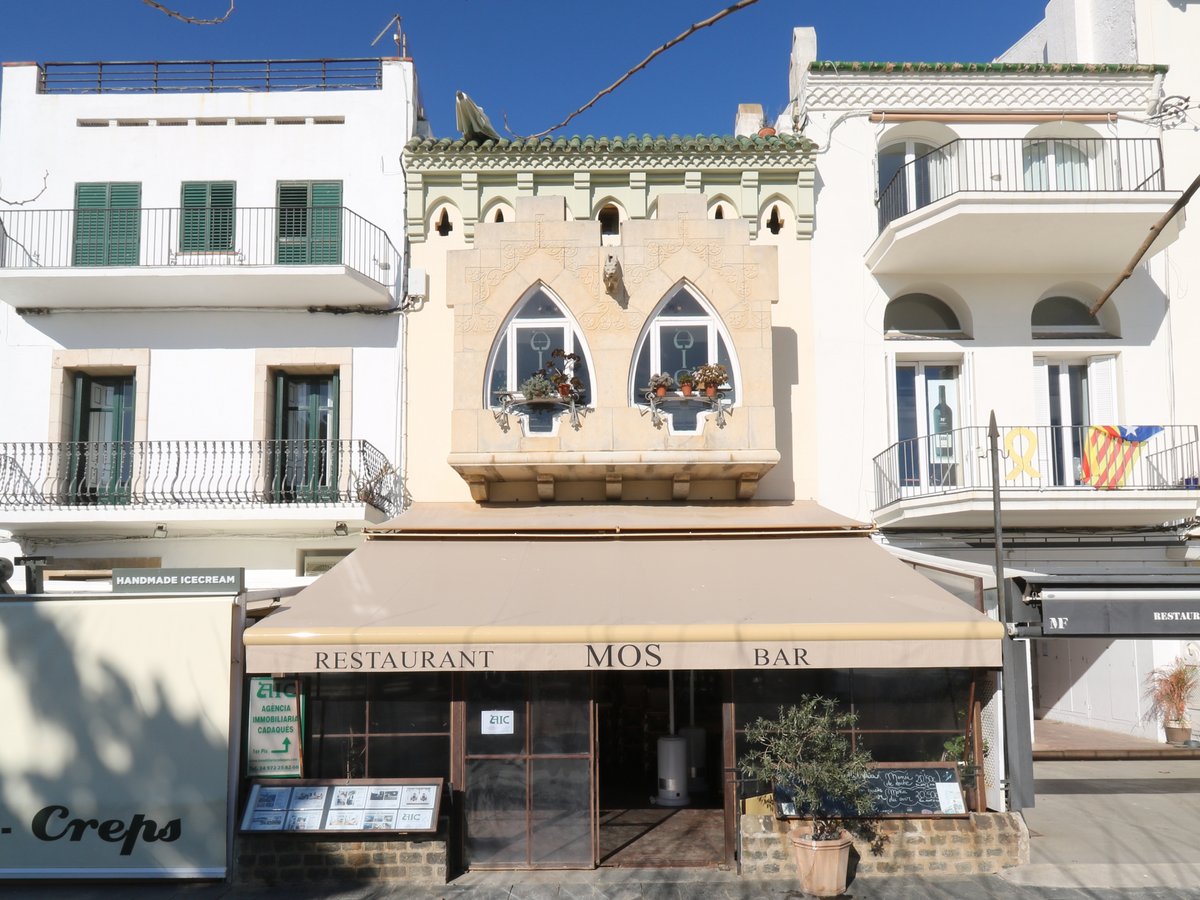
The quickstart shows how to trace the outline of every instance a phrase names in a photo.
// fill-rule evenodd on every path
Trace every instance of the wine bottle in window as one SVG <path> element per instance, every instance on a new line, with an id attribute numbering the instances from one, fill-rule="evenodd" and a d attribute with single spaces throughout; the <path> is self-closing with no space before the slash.
<path id="1" fill-rule="evenodd" d="M 940 459 L 946 459 L 952 456 L 953 411 L 946 402 L 946 388 L 943 384 L 938 386 L 938 401 L 933 410 L 934 447 L 936 457 Z"/>

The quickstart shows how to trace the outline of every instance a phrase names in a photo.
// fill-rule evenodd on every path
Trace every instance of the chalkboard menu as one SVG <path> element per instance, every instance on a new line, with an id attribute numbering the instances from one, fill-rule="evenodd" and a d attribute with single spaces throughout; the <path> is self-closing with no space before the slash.
<path id="1" fill-rule="evenodd" d="M 265 782 L 253 782 L 240 828 L 245 832 L 341 832 L 374 831 L 405 832 L 436 831 L 443 779 L 411 779 L 339 781 L 305 779 L 290 780 L 284 785 L 278 778 Z"/>
<path id="2" fill-rule="evenodd" d="M 876 814 L 882 816 L 958 815 L 967 814 L 957 766 L 952 763 L 912 763 L 908 764 L 880 764 L 873 767 L 868 776 L 868 783 L 876 801 Z M 798 811 L 792 793 L 785 787 L 776 786 L 774 793 L 777 816 L 781 818 L 805 817 L 807 813 L 803 809 Z M 829 813 L 849 814 L 831 807 Z"/>

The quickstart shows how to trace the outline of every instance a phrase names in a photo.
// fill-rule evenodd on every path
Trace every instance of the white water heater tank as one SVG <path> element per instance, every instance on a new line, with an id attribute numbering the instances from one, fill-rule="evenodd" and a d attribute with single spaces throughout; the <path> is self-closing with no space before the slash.
<path id="1" fill-rule="evenodd" d="M 681 736 L 663 736 L 657 740 L 658 788 L 656 804 L 662 806 L 686 806 L 691 802 L 688 790 L 688 740 Z"/>

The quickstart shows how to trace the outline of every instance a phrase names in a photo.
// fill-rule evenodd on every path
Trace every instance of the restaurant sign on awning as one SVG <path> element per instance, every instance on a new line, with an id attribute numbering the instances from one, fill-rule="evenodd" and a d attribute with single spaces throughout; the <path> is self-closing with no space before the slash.
<path id="1" fill-rule="evenodd" d="M 1200 636 L 1200 599 L 1156 598 L 1152 592 L 1145 592 L 1139 597 L 1102 596 L 1105 592 L 1071 592 L 1075 596 L 1055 596 L 1066 592 L 1044 592 L 1041 599 L 1043 618 L 1043 635 L 1048 636 L 1141 636 L 1186 637 Z"/>

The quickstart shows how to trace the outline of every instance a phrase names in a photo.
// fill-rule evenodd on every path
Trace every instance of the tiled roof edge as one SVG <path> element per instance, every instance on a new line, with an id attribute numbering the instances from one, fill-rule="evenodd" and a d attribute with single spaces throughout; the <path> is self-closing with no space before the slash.
<path id="1" fill-rule="evenodd" d="M 809 71 L 836 73 L 856 72 L 863 73 L 982 74 L 1160 74 L 1169 70 L 1167 65 L 1133 64 L 1054 63 L 1006 63 L 920 62 L 826 61 L 813 61 L 809 66 Z"/>
<path id="2" fill-rule="evenodd" d="M 712 135 L 708 136 L 657 136 L 631 134 L 625 137 L 573 137 L 487 140 L 481 142 L 447 138 L 413 138 L 405 148 L 412 152 L 488 152 L 499 153 L 529 151 L 552 152 L 587 151 L 632 152 L 676 152 L 682 150 L 697 152 L 737 152 L 778 150 L 807 152 L 816 148 L 816 144 L 806 138 L 789 135 L 780 135 L 745 137 Z"/>

